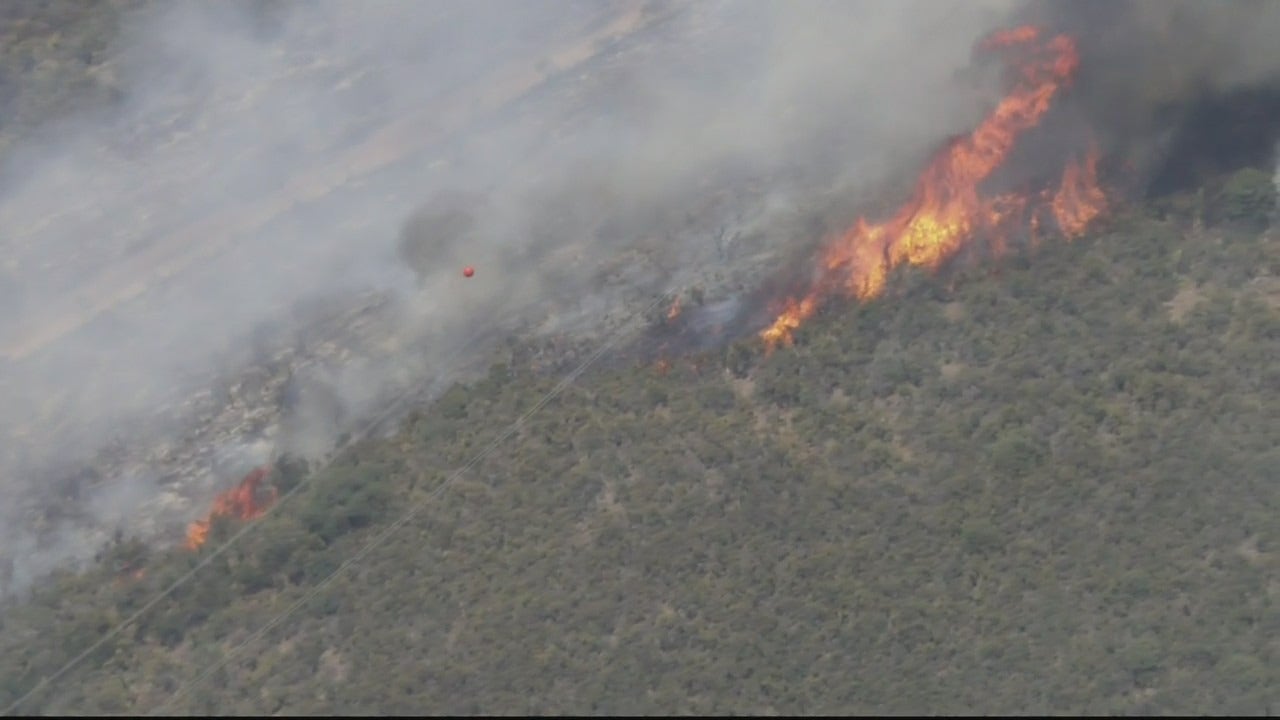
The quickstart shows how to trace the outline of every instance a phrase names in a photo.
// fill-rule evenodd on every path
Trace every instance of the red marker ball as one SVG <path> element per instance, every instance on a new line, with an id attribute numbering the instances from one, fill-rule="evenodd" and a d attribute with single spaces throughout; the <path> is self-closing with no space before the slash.
<path id="1" fill-rule="evenodd" d="M 469 278 L 473 276 L 475 272 L 473 266 L 466 266 L 463 270 L 463 276 Z"/>

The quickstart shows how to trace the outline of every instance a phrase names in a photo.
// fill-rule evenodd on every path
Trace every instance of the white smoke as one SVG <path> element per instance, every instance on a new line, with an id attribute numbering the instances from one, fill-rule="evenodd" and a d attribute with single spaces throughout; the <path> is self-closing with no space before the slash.
<path id="1" fill-rule="evenodd" d="M 1275 151 L 1276 160 L 1273 178 L 1273 183 L 1276 187 L 1277 203 L 1277 212 L 1280 212 L 1280 144 L 1277 144 Z"/>
<path id="2" fill-rule="evenodd" d="M 989 87 L 958 79 L 976 38 L 1005 21 L 1013 2 L 715 2 L 684 4 L 622 2 L 405 2 L 358 4 L 334 1 L 282 5 L 271 27 L 240 4 L 173 2 L 131 17 L 103 73 L 124 98 L 115 108 L 55 121 L 35 140 L 9 151 L 0 180 L 0 243 L 16 309 L 0 322 L 0 540 L 26 579 L 59 562 L 91 555 L 110 526 L 140 527 L 139 513 L 184 512 L 179 479 L 143 474 L 102 478 L 81 517 L 37 544 L 30 519 L 60 501 L 49 480 L 74 474 L 116 445 L 179 443 L 213 415 L 192 396 L 216 394 L 256 360 L 257 336 L 283 343 L 322 302 L 371 290 L 395 296 L 388 317 L 412 342 L 334 367 L 307 369 L 313 384 L 299 391 L 299 447 L 317 453 L 396 388 L 419 382 L 472 331 L 501 335 L 506 317 L 554 298 L 567 303 L 565 328 L 599 325 L 621 302 L 614 286 L 661 287 L 688 282 L 716 249 L 714 214 L 786 215 L 818 187 L 872 185 L 978 118 L 990 100 Z M 473 233 L 458 257 L 433 254 L 419 278 L 396 255 L 408 221 L 424 200 L 458 192 L 476 196 Z M 601 292 L 590 273 L 567 272 L 575 257 L 618 269 Z M 618 254 L 632 243 L 644 243 L 661 262 L 645 268 Z M 462 257 L 479 268 L 475 281 L 461 281 L 455 262 Z M 263 454 L 259 447 L 221 471 L 231 475 Z M 221 448 L 204 448 L 212 478 Z M 778 249 L 809 238 L 769 236 Z"/>

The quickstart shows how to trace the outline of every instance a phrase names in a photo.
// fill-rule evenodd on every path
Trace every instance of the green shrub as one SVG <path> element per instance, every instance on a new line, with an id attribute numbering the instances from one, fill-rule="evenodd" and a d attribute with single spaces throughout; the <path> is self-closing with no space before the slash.
<path id="1" fill-rule="evenodd" d="M 1277 192 L 1273 176 L 1269 173 L 1253 168 L 1247 168 L 1237 172 L 1229 178 L 1214 200 L 1212 211 L 1212 219 L 1216 222 L 1260 230 L 1268 226 L 1275 212 L 1277 204 Z"/>

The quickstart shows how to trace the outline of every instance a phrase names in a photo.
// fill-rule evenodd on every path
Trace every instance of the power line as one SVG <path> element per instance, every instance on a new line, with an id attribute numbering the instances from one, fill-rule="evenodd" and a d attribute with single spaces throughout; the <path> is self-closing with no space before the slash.
<path id="1" fill-rule="evenodd" d="M 261 515 L 242 526 L 222 544 L 204 556 L 197 564 L 83 651 L 7 706 L 3 714 L 10 715 L 28 700 L 54 683 L 125 629 L 133 624 L 156 605 L 192 579 L 198 572 L 224 553 L 262 521 L 275 512 L 308 483 L 314 477 L 341 458 L 356 444 L 367 437 L 383 423 L 403 409 L 406 402 L 417 395 L 411 390 L 404 393 L 394 400 L 368 423 L 339 446 L 326 462 L 280 496 L 275 503 Z M 485 335 L 482 325 L 461 345 L 441 362 L 441 366 L 447 366 L 471 349 Z"/>
<path id="2" fill-rule="evenodd" d="M 180 686 L 171 698 L 148 715 L 162 714 L 188 691 L 231 662 L 240 652 L 321 592 L 340 574 L 360 561 L 419 513 L 429 502 L 440 495 L 463 474 L 485 459 L 545 405 L 560 394 L 617 342 L 622 335 L 621 330 L 613 332 L 608 340 L 570 372 L 535 404 L 513 422 L 499 435 L 410 508 L 407 512 L 367 543 L 358 551 L 291 605 L 231 650 L 224 658 L 191 681 Z M 674 293 L 668 292 L 662 294 L 640 314 L 642 319 Z"/>

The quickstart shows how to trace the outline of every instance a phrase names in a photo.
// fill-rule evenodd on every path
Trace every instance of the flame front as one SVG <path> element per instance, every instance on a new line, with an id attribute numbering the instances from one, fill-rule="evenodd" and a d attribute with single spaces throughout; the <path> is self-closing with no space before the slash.
<path id="1" fill-rule="evenodd" d="M 1098 155 L 1096 147 L 1090 149 L 1082 165 L 1071 158 L 1064 171 L 1063 181 L 1051 204 L 1053 213 L 1060 229 L 1067 238 L 1073 238 L 1081 234 L 1087 227 L 1106 207 L 1106 196 L 1097 184 L 1097 169 Z"/>
<path id="2" fill-rule="evenodd" d="M 817 279 L 805 297 L 788 299 L 773 324 L 760 333 L 769 349 L 792 342 L 792 332 L 815 313 L 825 298 L 837 293 L 863 300 L 880 295 L 892 270 L 905 263 L 935 270 L 981 232 L 987 236 L 995 253 L 1004 251 L 1008 226 L 1023 215 L 1029 199 L 1011 193 L 985 199 L 978 188 L 1006 160 L 1020 134 L 1037 125 L 1050 108 L 1055 95 L 1069 84 L 1080 62 L 1075 43 L 1068 35 L 1058 35 L 1042 43 L 1040 29 L 1031 26 L 997 32 L 979 43 L 980 50 L 1013 53 L 1017 79 L 1012 89 L 972 133 L 954 140 L 937 153 L 918 179 L 911 197 L 889 220 L 874 225 L 863 218 L 821 250 Z M 1068 164 L 1061 188 L 1052 200 L 1052 211 L 1064 235 L 1079 234 L 1105 208 L 1105 198 L 1096 184 L 1096 151 L 1082 164 Z"/>
<path id="3" fill-rule="evenodd" d="M 206 518 L 192 523 L 187 530 L 186 548 L 196 550 L 206 542 L 210 528 L 217 517 L 231 517 L 244 521 L 253 519 L 262 515 L 277 498 L 277 491 L 273 488 L 265 499 L 260 497 L 260 485 L 268 474 L 268 467 L 260 467 L 247 474 L 236 486 L 215 498 L 213 509 Z"/>

